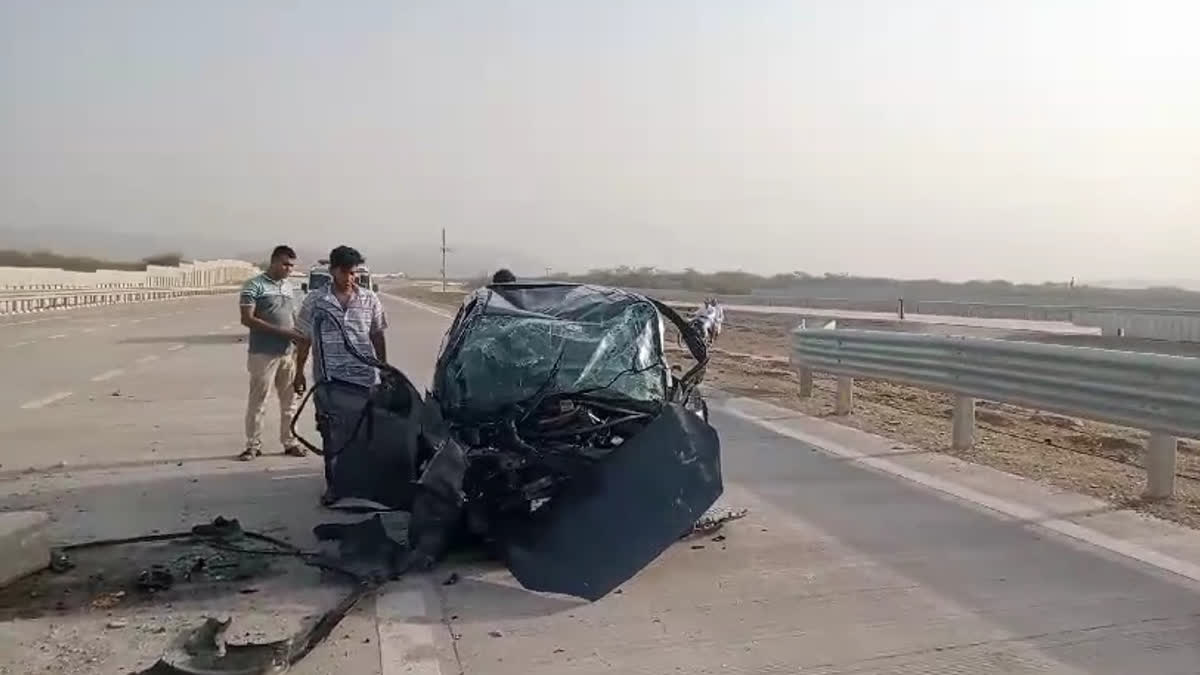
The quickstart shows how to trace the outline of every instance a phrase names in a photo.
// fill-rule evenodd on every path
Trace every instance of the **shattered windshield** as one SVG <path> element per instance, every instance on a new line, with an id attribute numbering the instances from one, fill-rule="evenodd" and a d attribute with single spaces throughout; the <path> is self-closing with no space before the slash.
<path id="1" fill-rule="evenodd" d="M 564 285 L 543 285 L 500 289 L 481 289 L 464 305 L 449 336 L 435 378 L 435 390 L 446 410 L 484 416 L 539 397 L 563 395 L 589 395 L 600 398 L 658 404 L 666 398 L 668 369 L 663 357 L 661 318 L 655 306 L 641 296 L 599 287 Z"/>

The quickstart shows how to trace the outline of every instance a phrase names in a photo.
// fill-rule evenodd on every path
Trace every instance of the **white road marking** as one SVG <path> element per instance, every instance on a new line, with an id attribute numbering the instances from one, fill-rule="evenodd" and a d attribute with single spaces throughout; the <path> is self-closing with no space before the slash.
<path id="1" fill-rule="evenodd" d="M 118 323 L 114 323 L 109 325 L 109 328 L 116 328 L 120 326 L 120 324 Z"/>
<path id="2" fill-rule="evenodd" d="M 24 403 L 20 407 L 23 409 L 38 409 L 72 396 L 73 392 L 59 392 L 44 398 Z"/>
<path id="3" fill-rule="evenodd" d="M 222 332 L 223 331 L 227 331 L 233 329 L 233 324 L 227 324 L 221 327 Z"/>
<path id="4" fill-rule="evenodd" d="M 137 324 L 144 320 L 142 319 L 132 319 L 130 322 L 134 324 Z"/>
<path id="5" fill-rule="evenodd" d="M 425 596 L 421 590 L 408 589 L 384 591 L 378 596 L 376 604 L 377 622 L 381 664 L 381 675 L 441 675 L 440 665 L 436 654 L 434 628 L 440 623 L 430 623 L 431 619 L 427 614 Z"/>
<path id="6" fill-rule="evenodd" d="M 68 337 L 64 334 L 54 334 L 56 335 L 52 335 L 47 339 L 53 340 L 62 339 L 66 337 Z"/>
<path id="7" fill-rule="evenodd" d="M 324 474 L 320 472 L 315 472 L 311 473 L 290 474 L 277 476 L 272 476 L 270 480 L 279 481 L 283 480 L 304 479 L 322 477 Z"/>
<path id="8" fill-rule="evenodd" d="M 168 352 L 172 352 L 184 349 L 187 346 L 184 344 L 176 344 L 171 346 L 167 350 Z"/>
<path id="9" fill-rule="evenodd" d="M 160 357 L 157 355 L 147 355 L 136 360 L 136 363 L 141 364 L 145 364 L 150 363 L 159 359 Z"/>
<path id="10" fill-rule="evenodd" d="M 881 457 L 874 457 L 821 436 L 800 431 L 759 417 L 725 403 L 714 406 L 718 410 L 759 425 L 780 435 L 798 440 L 832 455 L 841 457 L 883 473 L 898 477 L 928 488 L 986 508 L 1001 514 L 1085 543 L 1110 551 L 1195 581 L 1200 581 L 1200 566 L 1159 552 L 1129 541 L 1125 541 L 1027 506 L 996 497 L 933 475 L 905 467 Z"/>
<path id="11" fill-rule="evenodd" d="M 442 317 L 452 319 L 454 315 L 432 306 L 397 295 L 390 293 L 383 293 L 386 297 L 397 300 L 412 306 Z"/>
<path id="12" fill-rule="evenodd" d="M 7 348 L 14 348 L 24 346 L 32 343 L 28 341 L 21 341 L 7 345 Z"/>
<path id="13" fill-rule="evenodd" d="M 90 379 L 93 382 L 100 382 L 108 380 L 118 376 L 126 372 L 122 369 L 118 368 L 107 371 L 96 376 Z"/>
<path id="14" fill-rule="evenodd" d="M 93 328 L 87 328 L 82 330 L 83 333 L 92 333 L 96 332 L 97 328 L 91 327 Z"/>

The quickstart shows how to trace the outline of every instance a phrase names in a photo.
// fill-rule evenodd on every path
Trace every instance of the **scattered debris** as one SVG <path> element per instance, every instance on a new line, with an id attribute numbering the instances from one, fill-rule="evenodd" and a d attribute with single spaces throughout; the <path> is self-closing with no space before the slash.
<path id="1" fill-rule="evenodd" d="M 497 630 L 492 630 L 494 631 L 489 631 L 488 635 L 493 638 L 500 638 L 504 637 L 502 632 Z"/>
<path id="2" fill-rule="evenodd" d="M 722 529 L 726 523 L 746 517 L 749 513 L 749 509 L 726 509 L 714 509 L 704 514 L 695 524 L 690 534 L 710 535 Z"/>
<path id="3" fill-rule="evenodd" d="M 203 572 L 207 567 L 207 559 L 198 556 L 185 574 L 185 581 L 190 581 L 197 575 Z"/>
<path id="4" fill-rule="evenodd" d="M 59 549 L 52 549 L 50 557 L 49 569 L 53 572 L 59 574 L 65 573 L 75 568 L 75 563 L 67 553 Z"/>
<path id="5" fill-rule="evenodd" d="M 136 584 L 138 589 L 144 592 L 151 593 L 168 590 L 175 584 L 175 578 L 172 572 L 165 566 L 156 564 L 150 568 L 140 572 Z"/>
<path id="6" fill-rule="evenodd" d="M 106 628 L 111 629 L 122 629 L 128 627 L 128 622 L 124 620 L 113 620 L 106 623 Z"/>
<path id="7" fill-rule="evenodd" d="M 111 609 L 120 604 L 126 595 L 126 591 L 116 591 L 114 592 L 102 593 L 92 600 L 91 605 L 93 609 Z"/>
<path id="8" fill-rule="evenodd" d="M 219 517 L 211 522 L 195 526 L 190 531 L 97 541 L 63 547 L 67 551 L 139 543 L 159 542 L 189 539 L 204 543 L 219 551 L 255 556 L 293 556 L 311 565 L 342 574 L 353 581 L 353 589 L 343 600 L 291 637 L 271 643 L 238 645 L 226 645 L 225 634 L 233 620 L 219 621 L 209 617 L 202 625 L 179 636 L 170 649 L 156 664 L 138 675 L 212 675 L 220 673 L 259 675 L 282 672 L 305 656 L 331 632 L 350 609 L 375 588 L 376 584 L 332 562 L 316 557 L 274 537 L 242 529 L 238 521 Z M 139 574 L 139 585 L 157 589 L 169 578 L 173 581 L 173 574 L 164 566 L 153 566 Z M 93 609 L 112 609 L 127 595 L 123 590 L 97 596 L 92 602 Z M 210 571 L 217 566 L 201 557 L 191 564 L 191 572 Z M 128 622 L 113 619 L 108 625 L 113 629 L 126 627 Z M 270 548 L 256 547 L 250 543 L 267 544 Z"/>
<path id="9" fill-rule="evenodd" d="M 339 555 L 343 560 L 378 558 L 390 560 L 401 554 L 408 544 L 408 515 L 401 513 L 375 514 L 369 519 L 355 523 L 326 523 L 315 526 L 313 532 L 318 541 L 337 541 L 339 545 Z"/>
<path id="10" fill-rule="evenodd" d="M 456 572 L 452 572 L 442 583 L 442 585 L 447 586 L 452 586 L 457 584 L 460 580 L 460 575 Z"/>

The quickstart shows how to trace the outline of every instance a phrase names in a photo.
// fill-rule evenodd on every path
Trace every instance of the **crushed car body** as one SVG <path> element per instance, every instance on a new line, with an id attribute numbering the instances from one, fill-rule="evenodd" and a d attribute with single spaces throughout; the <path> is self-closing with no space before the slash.
<path id="1" fill-rule="evenodd" d="M 636 574 L 692 528 L 723 492 L 718 433 L 707 422 L 707 409 L 698 389 L 708 361 L 706 340 L 673 309 L 651 298 L 609 287 L 559 283 L 508 283 L 479 288 L 466 298 L 444 338 L 430 391 L 422 398 L 404 374 L 380 362 L 381 385 L 360 392 L 335 382 L 314 384 L 324 453 L 332 456 L 326 478 L 339 497 L 363 499 L 410 513 L 407 547 L 393 560 L 393 573 L 430 568 L 456 546 L 483 545 L 501 559 L 525 588 L 597 600 Z M 678 375 L 665 358 L 665 323 L 673 324 L 695 363 Z"/>

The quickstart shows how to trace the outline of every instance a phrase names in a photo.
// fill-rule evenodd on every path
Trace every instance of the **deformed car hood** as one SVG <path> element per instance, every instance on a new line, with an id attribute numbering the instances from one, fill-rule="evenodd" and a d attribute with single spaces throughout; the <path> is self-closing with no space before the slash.
<path id="1" fill-rule="evenodd" d="M 594 477 L 583 489 L 566 491 L 536 518 L 508 525 L 503 533 L 503 548 L 509 568 L 522 585 L 533 590 L 568 594 L 596 601 L 632 577 L 691 529 L 694 523 L 711 507 L 723 491 L 717 431 L 680 405 L 670 405 L 648 426 L 597 464 Z"/>

